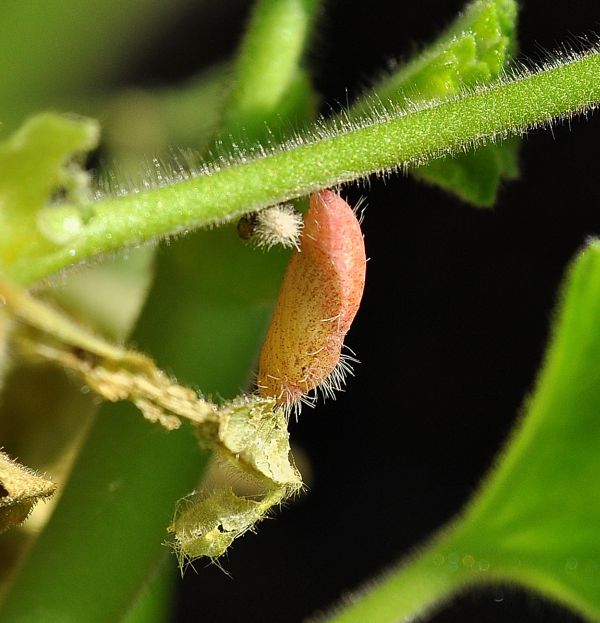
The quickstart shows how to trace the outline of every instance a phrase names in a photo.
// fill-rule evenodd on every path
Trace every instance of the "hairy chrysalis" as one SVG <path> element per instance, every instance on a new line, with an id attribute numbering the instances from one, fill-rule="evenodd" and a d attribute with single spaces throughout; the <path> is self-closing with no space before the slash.
<path id="1" fill-rule="evenodd" d="M 257 384 L 260 395 L 274 397 L 279 405 L 298 408 L 302 402 L 313 404 L 318 389 L 324 396 L 330 396 L 343 385 L 346 374 L 351 370 L 349 361 L 353 359 L 342 352 L 344 338 L 358 310 L 365 284 L 366 258 L 363 237 L 355 212 L 341 196 L 330 190 L 325 190 L 311 196 L 310 207 L 305 217 L 299 248 L 293 252 L 283 280 L 274 312 L 260 355 Z"/>

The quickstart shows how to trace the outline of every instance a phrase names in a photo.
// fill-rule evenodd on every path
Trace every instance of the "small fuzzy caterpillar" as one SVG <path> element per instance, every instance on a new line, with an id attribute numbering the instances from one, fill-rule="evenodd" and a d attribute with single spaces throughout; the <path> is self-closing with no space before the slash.
<path id="1" fill-rule="evenodd" d="M 278 244 L 285 247 L 293 247 L 299 250 L 299 241 L 303 223 L 301 214 L 295 210 L 291 204 L 280 204 L 252 213 L 241 218 L 237 226 L 238 234 L 242 239 L 251 241 L 257 247 L 269 249 Z"/>
<path id="2" fill-rule="evenodd" d="M 343 342 L 359 307 L 365 283 L 366 259 L 363 237 L 356 214 L 346 201 L 333 191 L 325 190 L 311 196 L 309 209 L 305 217 L 299 248 L 293 252 L 283 280 L 274 312 L 260 355 L 257 385 L 260 396 L 276 398 L 277 403 L 289 409 L 298 409 L 302 403 L 313 404 L 317 389 L 325 396 L 333 396 L 333 391 L 341 388 L 346 374 L 351 371 L 349 357 L 342 354 Z"/>

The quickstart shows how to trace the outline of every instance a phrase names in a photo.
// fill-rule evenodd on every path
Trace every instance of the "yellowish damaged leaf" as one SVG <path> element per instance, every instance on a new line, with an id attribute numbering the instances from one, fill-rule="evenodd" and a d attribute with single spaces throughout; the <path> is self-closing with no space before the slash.
<path id="1" fill-rule="evenodd" d="M 8 312 L 16 321 L 11 341 L 18 353 L 31 359 L 55 363 L 83 379 L 88 386 L 109 401 L 129 400 L 138 406 L 146 418 L 169 429 L 178 428 L 183 417 L 191 422 L 201 443 L 215 452 L 231 466 L 257 483 L 260 493 L 254 497 L 237 495 L 228 487 L 221 488 L 209 495 L 181 503 L 169 531 L 174 534 L 173 546 L 181 563 L 203 556 L 218 558 L 235 539 L 251 529 L 275 507 L 302 489 L 302 479 L 291 458 L 285 410 L 276 407 L 275 400 L 256 396 L 243 396 L 220 407 L 199 397 L 195 391 L 175 383 L 146 356 L 112 344 L 95 335 L 47 304 L 34 298 L 26 291 L 0 280 L 0 296 Z"/>
<path id="2" fill-rule="evenodd" d="M 95 335 L 48 305 L 34 298 L 24 290 L 0 281 L 0 294 L 10 312 L 22 323 L 15 332 L 14 340 L 21 353 L 30 358 L 57 363 L 64 368 L 81 376 L 86 383 L 103 398 L 110 401 L 129 400 L 135 404 L 150 421 L 157 422 L 169 430 L 179 427 L 181 417 L 199 423 L 214 417 L 215 406 L 197 395 L 193 390 L 176 384 L 145 355 L 113 345 Z"/>
<path id="3" fill-rule="evenodd" d="M 37 502 L 52 495 L 57 487 L 52 482 L 38 475 L 33 471 L 15 462 L 5 452 L 0 451 L 0 533 L 23 522 L 27 517 Z"/>
<path id="4" fill-rule="evenodd" d="M 207 497 L 191 501 L 184 500 L 179 504 L 186 507 L 178 511 L 176 518 L 168 530 L 174 534 L 174 547 L 181 566 L 187 561 L 191 561 L 202 557 L 217 558 L 226 552 L 235 539 L 251 529 L 259 521 L 265 518 L 271 508 L 277 504 L 282 502 L 286 495 L 286 490 L 282 488 L 270 490 L 260 501 L 238 496 L 230 489 L 219 489 Z"/>
<path id="5" fill-rule="evenodd" d="M 202 443 L 234 463 L 245 472 L 271 486 L 283 486 L 298 489 L 302 483 L 300 475 L 290 459 L 289 434 L 287 428 L 287 420 L 282 409 L 275 409 L 275 401 L 252 396 L 244 396 L 223 406 L 218 413 L 218 422 L 216 431 L 197 426 L 197 433 Z"/>
<path id="6" fill-rule="evenodd" d="M 205 497 L 199 497 L 183 501 L 169 530 L 175 535 L 173 545 L 181 565 L 203 556 L 215 559 L 222 555 L 236 538 L 253 529 L 257 523 L 265 518 L 274 507 L 283 503 L 302 488 L 302 479 L 291 458 L 287 421 L 283 409 L 275 409 L 275 401 L 247 395 L 228 404 L 219 410 L 217 426 L 213 429 L 201 425 L 197 426 L 197 434 L 203 444 L 261 484 L 264 492 L 254 497 L 239 496 L 231 488 L 222 488 Z"/>

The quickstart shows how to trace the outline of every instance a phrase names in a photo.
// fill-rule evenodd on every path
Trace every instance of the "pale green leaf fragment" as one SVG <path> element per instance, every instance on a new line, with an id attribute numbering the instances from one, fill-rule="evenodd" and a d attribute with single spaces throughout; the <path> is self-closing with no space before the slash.
<path id="1" fill-rule="evenodd" d="M 202 556 L 219 557 L 235 538 L 251 528 L 267 514 L 272 507 L 299 491 L 302 486 L 301 477 L 291 459 L 286 416 L 272 401 L 252 396 L 241 397 L 219 408 L 201 397 L 191 389 L 177 384 L 165 374 L 145 355 L 111 344 L 21 289 L 0 281 L 0 294 L 8 310 L 19 322 L 12 341 L 21 354 L 30 358 L 55 363 L 76 374 L 101 396 L 110 401 L 129 400 L 139 408 L 147 419 L 157 422 L 167 429 L 177 428 L 182 418 L 192 422 L 201 441 L 236 468 L 258 481 L 263 492 L 258 499 L 246 499 L 222 489 L 207 498 L 194 501 L 174 522 L 175 548 L 181 560 Z"/>
<path id="2" fill-rule="evenodd" d="M 174 535 L 173 546 L 182 565 L 185 561 L 203 557 L 215 559 L 222 555 L 237 537 L 254 528 L 255 524 L 265 518 L 273 507 L 283 502 L 299 491 L 302 486 L 301 477 L 291 458 L 287 420 L 281 409 L 275 409 L 275 402 L 252 396 L 245 396 L 223 406 L 218 412 L 218 421 L 195 426 L 202 443 L 233 466 L 259 483 L 264 492 L 252 498 L 237 495 L 229 488 L 219 489 L 207 496 L 197 495 L 192 501 L 186 500 L 182 501 L 170 530 Z"/>
<path id="3" fill-rule="evenodd" d="M 215 451 L 237 469 L 250 476 L 261 485 L 261 492 L 256 499 L 238 496 L 228 489 L 218 490 L 206 498 L 187 503 L 184 510 L 178 512 L 170 531 L 175 534 L 173 546 L 181 562 L 201 556 L 216 558 L 226 551 L 233 541 L 265 517 L 273 507 L 299 491 L 302 485 L 301 477 L 291 459 L 286 416 L 272 401 L 252 396 L 242 397 L 220 408 L 198 396 L 196 392 L 174 382 L 146 356 L 109 343 L 23 290 L 0 281 L 0 295 L 8 312 L 18 321 L 11 341 L 21 354 L 31 358 L 58 364 L 68 371 L 76 374 L 101 396 L 109 401 L 130 400 L 139 408 L 147 419 L 158 422 L 167 429 L 178 428 L 181 417 L 191 421 L 203 443 Z M 28 514 L 30 507 L 18 506 L 19 516 Z"/>
<path id="4" fill-rule="evenodd" d="M 175 536 L 173 545 L 182 567 L 186 561 L 204 557 L 215 559 L 225 553 L 234 540 L 252 528 L 259 521 L 263 519 L 271 508 L 282 501 L 286 493 L 284 489 L 273 489 L 260 501 L 238 496 L 230 489 L 220 489 L 205 498 L 192 501 L 183 500 L 181 504 L 189 506 L 179 513 L 169 529 Z"/>
<path id="5" fill-rule="evenodd" d="M 52 213 L 52 204 L 62 200 L 79 205 L 91 199 L 89 176 L 81 166 L 79 158 L 97 145 L 99 134 L 98 123 L 91 119 L 44 113 L 31 118 L 15 133 L 0 143 L 0 227 L 3 233 L 0 243 L 0 267 L 9 265 L 23 253 L 41 247 L 50 249 L 69 240 L 79 232 L 84 218 L 83 212 L 71 209 L 65 217 L 54 219 Z M 37 235 L 38 229 L 43 236 L 42 242 Z"/>
<path id="6" fill-rule="evenodd" d="M 207 437 L 199 427 L 198 432 L 201 441 L 237 465 L 244 471 L 257 478 L 267 481 L 268 486 L 285 486 L 295 490 L 299 489 L 302 483 L 300 475 L 290 459 L 289 434 L 287 428 L 287 419 L 281 409 L 275 409 L 275 402 L 252 396 L 245 396 L 227 404 L 219 410 L 218 427 L 216 438 Z"/>
<path id="7" fill-rule="evenodd" d="M 14 461 L 4 452 L 0 451 L 0 533 L 23 522 L 28 516 L 37 502 L 51 496 L 56 490 L 56 485 L 49 480 L 38 475 L 32 470 L 21 465 Z"/>

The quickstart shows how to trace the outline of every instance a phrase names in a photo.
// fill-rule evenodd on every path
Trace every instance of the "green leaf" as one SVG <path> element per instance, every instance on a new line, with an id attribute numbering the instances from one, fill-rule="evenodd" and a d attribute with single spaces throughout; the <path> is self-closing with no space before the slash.
<path id="1" fill-rule="evenodd" d="M 563 293 L 561 307 L 552 342 L 534 392 L 525 405 L 526 414 L 498 466 L 467 511 L 462 529 L 463 539 L 490 560 L 492 575 L 529 586 L 565 603 L 594 619 L 600 619 L 600 498 L 598 491 L 600 466 L 600 241 L 593 241 L 577 258 L 570 269 Z"/>
<path id="2" fill-rule="evenodd" d="M 515 179 L 518 175 L 518 151 L 519 141 L 514 139 L 509 139 L 498 143 L 488 145 L 459 156 L 447 156 L 434 161 L 427 165 L 414 170 L 414 174 L 424 181 L 441 187 L 446 190 L 454 193 L 464 200 L 480 207 L 492 206 L 495 201 L 499 185 L 502 179 Z"/>
<path id="3" fill-rule="evenodd" d="M 83 224 L 83 216 L 75 205 L 57 221 L 50 202 L 56 195 L 63 195 L 67 200 L 77 204 L 88 198 L 89 178 L 77 162 L 76 157 L 97 146 L 99 131 L 98 124 L 91 119 L 68 117 L 45 113 L 31 118 L 17 131 L 0 144 L 0 224 L 3 234 L 0 240 L 0 265 L 8 266 L 21 254 L 34 249 L 38 251 L 51 250 L 58 244 L 62 244 L 78 233 Z"/>
<path id="4" fill-rule="evenodd" d="M 96 112 L 103 117 L 103 148 L 109 150 L 112 159 L 118 163 L 119 174 L 124 174 L 125 179 L 144 179 L 148 172 L 148 155 L 168 163 L 172 158 L 174 145 L 183 150 L 193 149 L 202 151 L 213 137 L 219 123 L 230 72 L 230 62 L 214 64 L 187 81 L 174 86 L 143 89 L 139 88 L 127 88 L 95 108 Z M 106 183 L 110 187 L 110 178 Z"/>
<path id="5" fill-rule="evenodd" d="M 351 110 L 352 117 L 366 112 L 374 96 L 384 104 L 390 101 L 403 107 L 410 101 L 434 100 L 455 95 L 466 89 L 494 82 L 501 76 L 516 48 L 515 32 L 516 28 L 517 6 L 515 0 L 477 0 L 469 5 L 464 12 L 446 32 L 415 59 L 388 76 Z M 486 146 L 466 154 L 449 156 L 414 170 L 415 175 L 425 181 L 438 185 L 477 206 L 491 206 L 494 202 L 501 178 L 515 178 L 518 142 L 512 141 L 508 144 L 501 143 Z"/>
<path id="6" fill-rule="evenodd" d="M 330 619 L 330 623 L 391 623 L 421 615 L 465 587 L 483 583 L 520 584 L 561 602 L 593 620 L 600 620 L 600 496 L 597 489 L 600 469 L 600 241 L 593 241 L 575 260 L 569 270 L 563 289 L 551 344 L 533 394 L 525 403 L 524 414 L 503 454 L 464 513 L 411 559 L 387 577 L 369 593 Z"/>
<path id="7" fill-rule="evenodd" d="M 177 571 L 169 564 L 171 561 L 166 552 L 153 575 L 141 589 L 137 600 L 132 604 L 132 608 L 123 619 L 123 623 L 169 623 L 173 620 L 172 606 L 175 594 L 176 584 L 179 579 Z"/>
<path id="8" fill-rule="evenodd" d="M 475 2 L 468 7 L 464 15 L 450 31 L 439 45 L 443 50 L 435 60 L 445 66 L 441 73 L 449 78 L 444 84 L 445 96 L 455 94 L 466 88 L 493 82 L 501 76 L 516 48 L 516 39 L 515 35 L 517 11 L 516 1 L 508 0 L 493 0 L 489 2 Z M 516 178 L 518 141 L 512 140 L 508 143 L 489 145 L 461 156 L 448 156 L 415 170 L 417 177 L 440 186 L 446 190 L 453 192 L 464 200 L 480 207 L 493 205 L 502 178 Z M 421 80 L 428 81 L 426 69 L 420 76 Z M 434 76 L 430 75 L 431 83 L 435 84 Z M 441 95 L 432 93 L 433 99 Z"/>

